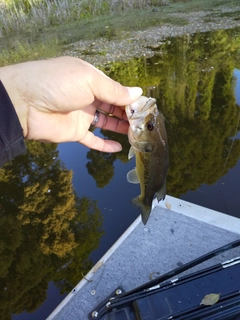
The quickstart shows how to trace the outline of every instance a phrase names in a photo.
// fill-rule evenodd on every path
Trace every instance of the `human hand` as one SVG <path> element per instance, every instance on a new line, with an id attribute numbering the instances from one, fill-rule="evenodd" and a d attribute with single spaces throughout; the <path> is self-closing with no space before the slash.
<path id="1" fill-rule="evenodd" d="M 90 148 L 106 152 L 116 152 L 121 150 L 121 146 L 118 142 L 110 140 L 105 140 L 94 135 L 89 128 L 94 119 L 95 111 L 99 110 L 99 118 L 96 127 L 121 133 L 127 133 L 128 129 L 128 124 L 124 109 L 125 105 L 132 103 L 142 94 L 141 88 L 131 88 L 125 87 L 114 81 L 96 68 L 84 61 L 80 59 L 69 57 L 63 57 L 40 61 L 35 61 L 17 64 L 0 68 L 0 78 L 4 85 L 12 101 L 17 113 L 23 129 L 25 139 L 57 143 L 71 141 L 77 141 Z M 112 114 L 114 117 L 107 115 Z"/>

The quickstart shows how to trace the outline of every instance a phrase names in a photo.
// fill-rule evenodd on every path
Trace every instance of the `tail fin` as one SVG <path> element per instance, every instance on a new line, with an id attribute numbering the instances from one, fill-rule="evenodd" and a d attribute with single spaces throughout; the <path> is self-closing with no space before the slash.
<path id="1" fill-rule="evenodd" d="M 147 222 L 151 212 L 151 207 L 149 206 L 144 205 L 142 201 L 138 198 L 140 197 L 137 197 L 133 199 L 132 198 L 131 202 L 133 205 L 141 209 L 142 213 L 141 214 L 143 224 L 145 225 Z"/>

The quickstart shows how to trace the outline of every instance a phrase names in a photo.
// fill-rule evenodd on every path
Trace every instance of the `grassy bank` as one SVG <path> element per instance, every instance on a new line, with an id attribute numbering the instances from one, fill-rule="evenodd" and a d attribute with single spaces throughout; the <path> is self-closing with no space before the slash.
<path id="1" fill-rule="evenodd" d="M 91 0 L 0 0 L 0 29 L 2 35 L 13 32 L 26 31 L 32 31 L 52 27 L 57 25 L 61 25 L 80 20 L 82 21 L 107 15 L 111 16 L 122 15 L 135 11 L 150 9 L 166 13 L 175 12 L 186 12 L 200 10 L 211 10 L 221 5 L 229 7 L 239 4 L 239 0 L 230 0 L 226 2 L 225 0 L 187 0 L 183 1 L 173 0 Z M 147 19 L 150 23 L 156 23 L 155 19 Z"/>
<path id="2" fill-rule="evenodd" d="M 0 50 L 0 65 L 11 63 L 21 60 L 27 60 L 31 58 L 42 58 L 60 55 L 63 46 L 75 41 L 103 37 L 110 39 L 114 37 L 121 37 L 122 31 L 129 31 L 145 29 L 151 26 L 162 25 L 166 23 L 170 23 L 174 25 L 183 25 L 188 23 L 188 20 L 176 16 L 172 17 L 168 14 L 175 13 L 186 13 L 194 11 L 209 11 L 213 13 L 219 6 L 223 6 L 233 8 L 239 4 L 239 0 L 230 0 L 226 2 L 225 0 L 186 0 L 184 1 L 172 0 L 61 0 L 0 0 L 0 37 L 1 41 Z"/>

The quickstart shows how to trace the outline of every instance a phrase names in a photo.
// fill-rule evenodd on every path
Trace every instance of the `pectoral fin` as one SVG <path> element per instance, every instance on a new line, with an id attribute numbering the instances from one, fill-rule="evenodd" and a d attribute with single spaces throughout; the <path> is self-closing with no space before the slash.
<path id="1" fill-rule="evenodd" d="M 130 159 L 134 157 L 135 155 L 135 153 L 133 148 L 131 145 L 128 155 L 128 159 Z"/>
<path id="2" fill-rule="evenodd" d="M 127 173 L 127 181 L 130 183 L 137 184 L 139 183 L 139 179 L 138 178 L 136 169 L 133 169 Z"/>
<path id="3" fill-rule="evenodd" d="M 143 224 L 145 225 L 147 222 L 151 212 L 151 207 L 149 206 L 144 205 L 142 201 L 138 198 L 140 197 L 135 197 L 137 198 L 132 199 L 131 203 L 135 206 L 141 209 L 142 213 L 141 214 Z"/>
<path id="4" fill-rule="evenodd" d="M 156 194 L 156 196 L 159 203 L 160 200 L 164 200 L 166 195 L 166 178 L 162 187 Z"/>

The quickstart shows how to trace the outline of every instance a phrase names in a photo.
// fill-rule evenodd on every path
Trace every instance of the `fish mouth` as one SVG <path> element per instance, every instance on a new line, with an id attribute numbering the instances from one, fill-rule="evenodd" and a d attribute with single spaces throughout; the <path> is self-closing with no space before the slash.
<path id="1" fill-rule="evenodd" d="M 143 96 L 141 96 L 138 100 L 130 104 L 125 107 L 125 111 L 133 134 L 137 136 L 143 132 L 145 128 L 147 119 L 149 119 L 149 115 L 151 115 L 151 118 L 154 118 L 154 122 L 156 122 L 156 117 L 158 116 L 159 112 L 157 108 L 156 101 L 156 99 Z"/>
<path id="2" fill-rule="evenodd" d="M 147 116 L 147 113 L 148 109 L 153 107 L 156 103 L 156 99 L 152 98 L 148 98 L 143 96 L 141 96 L 138 100 L 126 106 L 125 109 L 128 119 L 139 119 L 145 116 L 145 112 Z"/>

